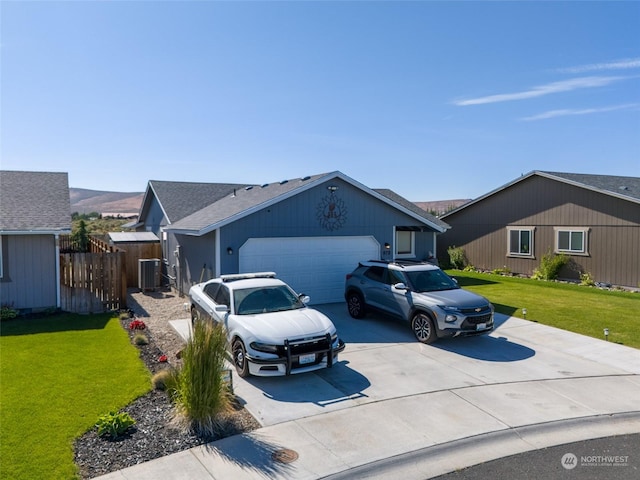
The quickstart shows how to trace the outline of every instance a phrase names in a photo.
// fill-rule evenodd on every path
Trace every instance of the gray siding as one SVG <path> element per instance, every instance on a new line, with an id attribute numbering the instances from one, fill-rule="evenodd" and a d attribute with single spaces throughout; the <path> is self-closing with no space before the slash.
<path id="1" fill-rule="evenodd" d="M 420 227 L 420 222 L 343 181 L 337 179 L 333 180 L 264 209 L 222 228 L 221 235 L 221 273 L 236 273 L 239 267 L 238 254 L 240 248 L 250 237 L 304 237 L 327 236 L 353 236 L 372 235 L 382 246 L 386 243 L 393 244 L 393 226 Z M 329 230 L 322 225 L 318 218 L 318 212 L 322 205 L 323 200 L 330 192 L 326 189 L 330 185 L 338 186 L 335 196 L 342 202 L 344 222 L 340 229 Z M 429 251 L 435 251 L 432 232 L 424 233 L 417 232 L 416 236 L 417 258 L 425 259 Z M 227 247 L 233 248 L 234 255 L 226 255 Z M 379 258 L 386 258 L 382 250 Z"/>
<path id="2" fill-rule="evenodd" d="M 561 273 L 564 278 L 577 280 L 581 272 L 589 272 L 596 281 L 635 287 L 640 286 L 640 205 L 619 198 L 538 176 L 533 176 L 446 217 L 446 221 L 453 227 L 439 238 L 439 257 L 447 258 L 446 247 L 455 246 L 464 248 L 470 264 L 478 268 L 490 270 L 506 267 L 513 272 L 530 275 L 539 264 L 543 254 L 554 249 L 555 238 L 554 227 L 589 227 L 588 256 L 570 255 L 571 265 Z M 534 226 L 534 258 L 517 258 L 508 256 L 507 226 Z"/>
<path id="3" fill-rule="evenodd" d="M 167 225 L 168 221 L 162 210 L 161 206 L 155 197 L 153 197 L 150 202 L 146 217 L 143 219 L 144 223 L 144 231 L 150 231 L 154 233 L 157 237 L 162 239 L 160 229 Z"/>
<path id="4" fill-rule="evenodd" d="M 57 284 L 59 279 L 56 274 L 57 260 L 54 235 L 8 235 L 2 237 L 3 259 L 3 275 L 0 281 L 0 303 L 16 309 L 26 311 L 53 308 L 57 307 Z"/>
<path id="5" fill-rule="evenodd" d="M 421 228 L 422 223 L 340 179 L 333 179 L 328 182 L 284 200 L 231 223 L 220 229 L 220 274 L 235 273 L 239 270 L 239 249 L 250 238 L 283 237 L 350 236 L 372 235 L 383 247 L 385 243 L 393 244 L 394 226 Z M 215 245 L 217 232 L 213 231 L 200 237 L 180 234 L 167 236 L 166 264 L 169 275 L 177 276 L 180 293 L 186 294 L 192 284 L 213 278 L 216 273 Z M 324 201 L 331 192 L 326 188 L 330 185 L 338 186 L 338 190 L 334 194 L 340 202 L 343 222 L 339 228 L 330 230 L 317 218 Z M 433 231 L 416 231 L 416 258 L 425 260 L 430 252 L 435 252 Z M 380 258 L 392 258 L 381 249 Z M 179 244 L 179 257 L 172 255 Z M 233 250 L 233 255 L 226 254 L 229 247 Z"/>
<path id="6" fill-rule="evenodd" d="M 187 295 L 191 285 L 203 281 L 215 278 L 216 267 L 215 258 L 215 237 L 216 233 L 215 231 L 200 237 L 185 235 L 176 235 L 174 241 L 179 243 L 179 247 L 173 247 L 172 252 L 178 250 L 179 255 L 170 254 L 168 258 L 169 268 L 170 275 L 177 277 L 177 285 L 179 293 Z"/>

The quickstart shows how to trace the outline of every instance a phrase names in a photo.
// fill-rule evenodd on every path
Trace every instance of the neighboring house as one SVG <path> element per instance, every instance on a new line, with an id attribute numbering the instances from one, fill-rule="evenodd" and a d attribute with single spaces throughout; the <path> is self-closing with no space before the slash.
<path id="1" fill-rule="evenodd" d="M 0 304 L 26 313 L 60 307 L 59 235 L 71 233 L 70 199 L 67 173 L 32 172 L 18 171 L 0 171 Z"/>
<path id="2" fill-rule="evenodd" d="M 338 171 L 261 185 L 210 184 L 150 181 L 141 207 L 137 230 L 154 232 L 161 240 L 166 274 L 181 293 L 187 293 L 190 285 L 224 274 L 264 271 L 273 271 L 296 290 L 310 295 L 313 303 L 335 302 L 343 299 L 345 276 L 354 269 L 360 260 L 406 258 L 422 260 L 434 255 L 436 248 L 436 237 L 447 229 L 448 225 L 389 190 L 372 190 Z"/>
<path id="3" fill-rule="evenodd" d="M 571 261 L 560 273 L 561 279 L 578 280 L 583 273 L 589 274 L 597 282 L 636 288 L 640 286 L 640 177 L 626 177 L 533 171 L 442 216 L 451 227 L 441 238 L 438 245 L 438 252 L 442 259 L 447 256 L 447 248 L 453 246 L 463 248 L 469 263 L 477 268 L 489 270 L 506 268 L 515 273 L 530 275 L 540 264 L 542 256 L 549 252 L 566 254 Z"/>

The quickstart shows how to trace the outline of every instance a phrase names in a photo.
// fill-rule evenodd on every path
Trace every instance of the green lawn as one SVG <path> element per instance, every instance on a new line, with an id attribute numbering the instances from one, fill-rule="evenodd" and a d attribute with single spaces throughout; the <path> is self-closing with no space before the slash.
<path id="1" fill-rule="evenodd" d="M 450 270 L 446 272 L 457 279 L 460 286 L 485 296 L 493 303 L 498 312 L 524 319 L 522 308 L 526 308 L 527 312 L 526 319 L 547 325 L 597 338 L 604 339 L 604 327 L 609 329 L 609 341 L 640 349 L 640 293 L 601 290 L 596 288 L 564 283 L 541 281 L 500 275 Z"/>
<path id="2" fill-rule="evenodd" d="M 150 389 L 150 375 L 117 318 L 111 318 L 108 314 L 87 316 L 64 314 L 41 319 L 16 319 L 2 322 L 0 341 L 0 477 L 10 479 L 72 479 L 78 475 L 73 456 L 73 441 L 94 425 L 99 415 L 124 406 Z"/>

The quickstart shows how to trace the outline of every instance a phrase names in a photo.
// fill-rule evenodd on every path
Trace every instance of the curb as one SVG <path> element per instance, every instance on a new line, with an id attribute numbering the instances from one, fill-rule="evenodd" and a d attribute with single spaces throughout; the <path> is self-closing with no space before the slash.
<path id="1" fill-rule="evenodd" d="M 491 432 L 464 438 L 420 449 L 410 452 L 359 466 L 334 474 L 320 478 L 324 480 L 345 480 L 354 478 L 375 480 L 376 479 L 401 478 L 405 480 L 425 480 L 482 463 L 526 452 L 575 442 L 624 434 L 640 433 L 640 411 L 591 416 L 529 425 Z"/>

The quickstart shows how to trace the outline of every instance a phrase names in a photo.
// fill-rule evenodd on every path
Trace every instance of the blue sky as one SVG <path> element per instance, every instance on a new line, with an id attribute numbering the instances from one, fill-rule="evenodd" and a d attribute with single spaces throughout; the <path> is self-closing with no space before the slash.
<path id="1" fill-rule="evenodd" d="M 144 191 L 148 180 L 263 183 L 339 170 L 371 188 L 390 188 L 412 201 L 476 198 L 532 170 L 640 176 L 640 2 L 541 2 L 265 1 L 1 2 L 1 169 L 68 172 L 70 187 L 112 191 Z"/>

